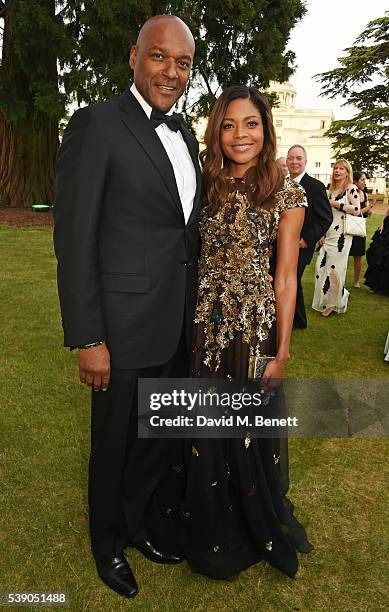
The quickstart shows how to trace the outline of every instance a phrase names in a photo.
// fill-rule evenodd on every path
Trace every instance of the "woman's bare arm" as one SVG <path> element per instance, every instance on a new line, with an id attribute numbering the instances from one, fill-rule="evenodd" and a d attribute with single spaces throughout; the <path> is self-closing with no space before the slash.
<path id="1" fill-rule="evenodd" d="M 289 347 L 293 320 L 295 311 L 297 284 L 297 265 L 299 253 L 299 241 L 305 213 L 304 208 L 294 208 L 283 212 L 279 222 L 277 242 L 277 257 L 274 288 L 275 286 L 277 345 L 276 358 L 269 363 L 263 375 L 267 378 L 282 378 L 289 354 Z"/>

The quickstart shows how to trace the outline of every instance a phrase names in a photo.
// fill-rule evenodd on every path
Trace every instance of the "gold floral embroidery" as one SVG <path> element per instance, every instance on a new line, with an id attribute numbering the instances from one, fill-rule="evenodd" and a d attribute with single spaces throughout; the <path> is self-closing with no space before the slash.
<path id="1" fill-rule="evenodd" d="M 228 347 L 238 332 L 242 333 L 242 340 L 250 346 L 250 356 L 259 356 L 259 343 L 266 339 L 275 320 L 275 304 L 273 286 L 268 278 L 269 262 L 272 244 L 276 238 L 280 216 L 287 209 L 306 205 L 305 192 L 301 187 L 287 178 L 284 185 L 276 195 L 273 209 L 257 208 L 252 204 L 247 196 L 244 182 L 240 180 L 231 180 L 231 191 L 223 208 L 213 215 L 209 213 L 208 207 L 204 207 L 200 224 L 200 231 L 202 239 L 202 250 L 199 268 L 199 289 L 195 320 L 199 324 L 204 324 L 205 335 L 204 344 L 204 365 L 215 371 L 219 368 L 222 351 Z"/>

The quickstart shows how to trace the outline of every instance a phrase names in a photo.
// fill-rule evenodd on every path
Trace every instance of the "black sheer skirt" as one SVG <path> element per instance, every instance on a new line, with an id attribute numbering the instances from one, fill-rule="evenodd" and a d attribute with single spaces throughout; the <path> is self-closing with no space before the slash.
<path id="1" fill-rule="evenodd" d="M 181 509 L 181 544 L 185 557 L 194 571 L 216 579 L 227 579 L 263 559 L 292 578 L 298 570 L 297 550 L 308 554 L 312 549 L 304 529 L 294 516 L 294 506 L 286 496 L 288 489 L 288 439 L 237 439 L 197 439 L 185 441 L 185 488 Z M 202 328 L 198 325 L 193 360 L 193 375 L 208 378 L 222 377 L 247 378 L 249 348 L 238 334 L 223 353 L 218 371 L 212 371 L 203 364 L 204 340 Z M 275 335 L 272 331 L 261 345 L 261 354 L 268 356 L 275 355 Z"/>

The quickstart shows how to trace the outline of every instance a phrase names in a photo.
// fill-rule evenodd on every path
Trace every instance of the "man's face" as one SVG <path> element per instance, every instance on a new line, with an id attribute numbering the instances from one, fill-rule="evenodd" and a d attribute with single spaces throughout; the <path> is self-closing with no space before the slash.
<path id="1" fill-rule="evenodd" d="M 294 147 L 288 152 L 286 160 L 287 165 L 290 175 L 292 179 L 300 175 L 305 171 L 306 163 L 307 161 L 303 150 L 299 147 Z"/>
<path id="2" fill-rule="evenodd" d="M 130 60 L 130 65 L 134 72 L 134 81 L 139 92 L 152 108 L 165 112 L 169 111 L 182 95 L 188 82 L 193 60 L 194 50 L 193 40 L 186 28 L 177 20 L 160 20 L 146 27 L 137 45 L 131 49 Z"/>

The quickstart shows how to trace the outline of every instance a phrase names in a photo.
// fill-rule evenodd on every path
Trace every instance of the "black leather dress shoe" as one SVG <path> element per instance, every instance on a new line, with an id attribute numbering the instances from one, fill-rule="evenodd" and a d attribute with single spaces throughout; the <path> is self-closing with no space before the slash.
<path id="1" fill-rule="evenodd" d="M 128 598 L 133 597 L 138 593 L 138 587 L 135 578 L 127 561 L 123 556 L 108 558 L 95 554 L 96 567 L 99 575 L 103 582 L 113 590 L 119 594 Z"/>
<path id="2" fill-rule="evenodd" d="M 147 539 L 135 542 L 130 545 L 140 551 L 145 557 L 152 561 L 157 563 L 168 564 L 176 564 L 182 562 L 183 558 L 177 555 L 163 553 L 154 547 L 152 543 Z"/>

